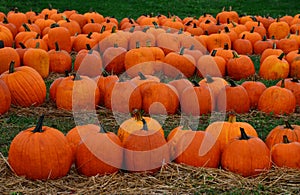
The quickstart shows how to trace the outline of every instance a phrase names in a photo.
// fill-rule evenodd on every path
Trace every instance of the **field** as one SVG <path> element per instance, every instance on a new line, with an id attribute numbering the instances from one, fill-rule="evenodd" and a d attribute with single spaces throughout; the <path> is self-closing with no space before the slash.
<path id="1" fill-rule="evenodd" d="M 68 176 L 59 180 L 43 182 L 35 182 L 14 176 L 10 170 L 6 161 L 11 141 L 19 132 L 35 125 L 40 115 L 45 114 L 45 125 L 60 129 L 64 134 L 74 127 L 75 123 L 72 112 L 58 110 L 55 105 L 49 98 L 49 93 L 44 104 L 38 107 L 23 108 L 13 105 L 6 114 L 0 116 L 0 191 L 5 194 L 34 194 L 38 193 L 45 194 L 85 194 L 101 192 L 103 193 L 166 194 L 182 193 L 187 194 L 215 194 L 219 193 L 226 194 L 300 194 L 300 170 L 283 169 L 275 167 L 270 171 L 255 178 L 244 178 L 220 169 L 207 169 L 190 167 L 173 163 L 163 168 L 156 175 L 130 174 L 125 171 L 117 174 L 102 177 L 98 176 L 88 178 L 77 174 L 73 167 Z M 84 13 L 92 9 L 106 16 L 112 16 L 120 20 L 126 17 L 138 18 L 141 14 L 173 14 L 183 18 L 189 16 L 199 17 L 204 13 L 209 13 L 215 16 L 224 7 L 228 10 L 230 6 L 241 15 L 256 15 L 276 17 L 287 15 L 295 15 L 299 13 L 300 5 L 296 0 L 283 2 L 278 0 L 268 1 L 255 0 L 249 1 L 212 0 L 208 1 L 201 0 L 151 1 L 142 0 L 90 1 L 18 1 L 6 1 L 0 0 L 0 11 L 5 13 L 17 6 L 22 13 L 31 10 L 39 12 L 50 4 L 61 11 L 68 9 Z M 246 114 L 237 115 L 237 120 L 250 123 L 256 130 L 260 138 L 265 139 L 269 131 L 278 125 L 282 125 L 287 118 L 291 124 L 300 125 L 300 107 L 298 106 L 293 114 L 287 115 L 279 115 L 267 114 L 254 110 Z M 97 117 L 106 130 L 116 132 L 119 126 L 111 111 L 100 106 L 97 110 Z M 162 126 L 167 134 L 180 123 L 180 114 L 167 117 Z M 197 129 L 204 130 L 212 121 L 211 115 L 202 115 Z M 61 76 L 61 74 L 52 73 L 45 80 L 48 91 L 53 80 Z M 258 72 L 260 56 L 252 54 L 251 58 L 255 64 L 256 72 Z M 269 81 L 259 78 L 267 87 L 272 86 L 279 80 Z M 239 84 L 246 80 L 239 80 Z M 201 80 L 197 77 L 193 79 Z M 162 116 L 154 116 L 158 118 Z"/>

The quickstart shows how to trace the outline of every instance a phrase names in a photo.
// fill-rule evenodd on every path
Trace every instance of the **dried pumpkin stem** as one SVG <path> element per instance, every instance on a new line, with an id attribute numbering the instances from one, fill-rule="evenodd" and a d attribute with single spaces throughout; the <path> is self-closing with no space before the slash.
<path id="1" fill-rule="evenodd" d="M 142 119 L 143 125 L 143 129 L 142 130 L 148 131 L 148 127 L 145 119 L 143 117 Z"/>
<path id="2" fill-rule="evenodd" d="M 42 126 L 43 126 L 44 115 L 43 113 L 40 117 L 36 126 L 32 132 L 34 133 L 39 132 L 39 133 L 43 132 Z"/>
<path id="3" fill-rule="evenodd" d="M 14 68 L 15 62 L 16 61 L 11 61 L 9 67 L 9 73 L 11 73 L 15 72 L 15 66 Z"/>
<path id="4" fill-rule="evenodd" d="M 141 72 L 138 72 L 138 76 L 140 77 L 140 80 L 147 80 L 146 76 Z"/>

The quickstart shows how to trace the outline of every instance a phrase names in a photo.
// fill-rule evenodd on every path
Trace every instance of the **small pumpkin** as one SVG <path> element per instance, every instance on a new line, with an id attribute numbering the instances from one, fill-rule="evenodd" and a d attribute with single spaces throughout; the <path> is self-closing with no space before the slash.
<path id="1" fill-rule="evenodd" d="M 290 66 L 286 60 L 284 58 L 283 60 L 284 54 L 285 53 L 281 53 L 279 56 L 275 55 L 271 55 L 265 58 L 263 62 L 260 65 L 259 71 L 259 75 L 264 79 L 269 80 L 283 79 L 288 77 L 289 75 L 290 70 Z"/>
<path id="2" fill-rule="evenodd" d="M 248 96 L 250 100 L 250 108 L 252 109 L 256 109 L 258 104 L 259 99 L 264 90 L 267 88 L 264 83 L 263 83 L 259 81 L 245 81 L 240 85 L 243 86 L 245 88 L 248 94 Z"/>

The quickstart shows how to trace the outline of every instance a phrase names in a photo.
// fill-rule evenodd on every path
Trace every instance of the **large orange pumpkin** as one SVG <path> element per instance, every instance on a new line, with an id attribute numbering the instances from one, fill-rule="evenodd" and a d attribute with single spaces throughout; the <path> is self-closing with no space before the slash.
<path id="1" fill-rule="evenodd" d="M 4 114 L 5 113 L 9 110 L 11 103 L 11 95 L 9 89 L 6 84 L 3 80 L 0 80 L 0 103 L 1 101 L 0 108 L 0 115 Z"/>
<path id="2" fill-rule="evenodd" d="M 21 66 L 20 65 L 20 58 L 16 50 L 10 47 L 6 47 L 5 48 L 4 43 L 1 39 L 0 42 L 0 60 L 1 58 L 0 65 L 0 74 L 1 74 L 6 71 L 9 70 L 9 66 L 11 61 L 13 61 L 15 62 L 14 66 L 17 67 Z"/>
<path id="3" fill-rule="evenodd" d="M 270 150 L 266 145 L 260 138 L 256 137 L 251 137 L 246 134 L 242 127 L 240 130 L 240 136 L 236 138 L 230 142 L 225 146 L 221 156 L 221 165 L 223 169 L 233 172 L 245 177 L 257 176 L 258 174 L 268 170 L 271 168 L 271 161 Z"/>
<path id="4" fill-rule="evenodd" d="M 72 163 L 72 151 L 70 147 L 66 138 L 62 132 L 56 129 L 47 126 L 43 126 L 44 115 L 42 115 L 37 123 L 36 127 L 32 127 L 22 131 L 12 140 L 9 150 L 8 159 L 9 164 L 13 171 L 15 173 L 19 176 L 24 176 L 29 179 L 36 180 L 58 179 L 66 175 L 69 171 L 71 167 Z"/>

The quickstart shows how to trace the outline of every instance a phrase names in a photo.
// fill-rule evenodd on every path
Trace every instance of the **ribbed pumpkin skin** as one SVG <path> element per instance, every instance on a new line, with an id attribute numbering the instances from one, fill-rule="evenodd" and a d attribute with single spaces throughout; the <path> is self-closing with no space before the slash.
<path id="1" fill-rule="evenodd" d="M 17 67 L 13 73 L 9 73 L 9 71 L 4 72 L 0 77 L 0 79 L 4 81 L 8 87 L 11 93 L 12 103 L 14 105 L 25 107 L 34 106 L 38 106 L 42 104 L 45 100 L 46 96 L 46 86 L 44 81 L 40 75 L 37 71 L 30 67 L 24 66 L 20 67 Z"/>
<path id="2" fill-rule="evenodd" d="M 1 74 L 9 69 L 10 62 L 13 61 L 15 62 L 15 67 L 19 67 L 20 65 L 20 59 L 19 55 L 16 50 L 10 47 L 3 47 L 5 48 L 0 48 L 0 60 L 1 58 L 0 65 L 0 74 Z"/>
<path id="3" fill-rule="evenodd" d="M 123 142 L 124 150 L 125 148 L 124 155 L 124 159 L 125 169 L 131 172 L 145 172 L 154 173 L 158 171 L 164 163 L 169 163 L 169 148 L 167 144 L 165 139 L 160 132 L 151 130 L 138 130 L 129 135 L 127 139 Z"/>
<path id="4" fill-rule="evenodd" d="M 24 176 L 29 179 L 37 180 L 56 179 L 65 176 L 69 172 L 72 162 L 72 152 L 67 140 L 63 134 L 59 130 L 45 126 L 42 127 L 43 132 L 38 132 L 34 133 L 31 131 L 35 128 L 30 128 L 19 133 L 13 140 L 10 146 L 8 157 L 8 161 L 13 170 L 16 174 L 20 176 Z"/>
<path id="5" fill-rule="evenodd" d="M 265 170 L 271 169 L 271 162 L 270 151 L 264 142 L 260 138 L 256 137 L 252 137 L 251 139 L 245 140 L 236 139 L 227 144 L 224 149 L 221 156 L 221 165 L 223 169 L 239 174 L 245 177 L 254 176 L 260 173 Z"/>
<path id="6" fill-rule="evenodd" d="M 48 77 L 49 73 L 50 60 L 48 52 L 42 49 L 36 48 L 30 48 L 24 53 L 23 60 L 23 64 L 24 66 L 28 66 L 33 68 L 44 78 Z"/>
<path id="7" fill-rule="evenodd" d="M 111 132 L 100 132 L 99 126 L 95 125 L 87 125 L 78 129 L 78 133 L 81 139 L 77 147 L 75 158 L 75 165 L 79 173 L 88 176 L 111 174 L 117 172 L 121 168 L 123 160 L 123 149 L 122 144 L 118 136 Z"/>
<path id="8" fill-rule="evenodd" d="M 217 168 L 219 165 L 221 152 L 220 147 L 219 141 L 214 139 L 214 137 L 207 132 L 201 131 L 185 131 L 181 137 L 179 138 L 178 142 L 175 147 L 176 153 L 178 155 L 174 162 L 181 163 L 197 167 L 206 167 Z"/>
<path id="9" fill-rule="evenodd" d="M 0 80 L 0 103 L 1 101 L 0 106 L 0 115 L 4 114 L 5 113 L 9 110 L 11 103 L 11 95 L 9 90 L 4 81 Z"/>

